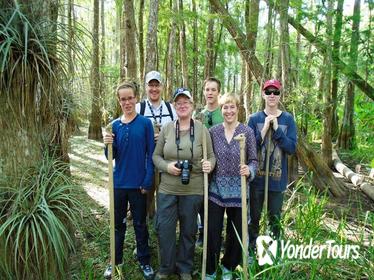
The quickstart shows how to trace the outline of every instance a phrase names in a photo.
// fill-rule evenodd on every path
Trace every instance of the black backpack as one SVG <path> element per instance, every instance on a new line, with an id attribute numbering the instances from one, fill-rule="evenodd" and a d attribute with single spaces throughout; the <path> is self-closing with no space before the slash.
<path id="1" fill-rule="evenodd" d="M 174 118 L 170 103 L 171 102 L 164 101 L 165 104 L 167 108 L 172 121 L 174 120 Z M 144 99 L 140 104 L 140 115 L 144 115 L 146 103 Z"/>

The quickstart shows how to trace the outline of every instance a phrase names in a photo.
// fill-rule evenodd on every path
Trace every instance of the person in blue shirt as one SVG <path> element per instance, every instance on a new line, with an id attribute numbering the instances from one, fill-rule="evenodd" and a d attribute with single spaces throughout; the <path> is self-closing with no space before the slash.
<path id="1" fill-rule="evenodd" d="M 138 88 L 136 84 L 132 82 L 124 82 L 117 87 L 117 98 L 124 114 L 112 122 L 112 134 L 104 133 L 104 144 L 113 144 L 113 156 L 115 163 L 113 174 L 114 188 L 115 235 L 115 265 L 122 264 L 123 254 L 123 248 L 126 229 L 126 211 L 129 203 L 133 220 L 133 224 L 136 236 L 137 256 L 143 275 L 145 279 L 153 279 L 154 273 L 150 263 L 150 251 L 148 242 L 149 236 L 146 221 L 146 193 L 151 187 L 153 178 L 154 168 L 152 160 L 152 156 L 154 149 L 154 134 L 152 122 L 148 119 L 136 113 L 135 109 L 138 93 Z M 109 265 L 104 274 L 104 278 L 110 278 L 112 273 L 112 269 Z M 107 155 L 107 148 L 105 152 Z"/>
<path id="2" fill-rule="evenodd" d="M 278 107 L 280 101 L 282 86 L 278 80 L 269 80 L 264 83 L 262 95 L 265 101 L 265 109 L 250 116 L 248 125 L 254 130 L 256 139 L 258 158 L 258 169 L 255 179 L 252 181 L 250 191 L 250 215 L 251 219 L 249 225 L 249 243 L 252 250 L 255 248 L 255 243 L 259 233 L 259 225 L 264 199 L 264 190 L 266 171 L 266 155 L 268 130 L 272 128 L 272 137 L 269 152 L 270 152 L 268 194 L 268 218 L 271 232 L 274 239 L 279 239 L 281 229 L 280 224 L 281 211 L 283 202 L 283 194 L 286 189 L 288 181 L 287 168 L 287 155 L 295 154 L 297 141 L 296 125 L 293 117 L 290 113 L 280 110 Z"/>

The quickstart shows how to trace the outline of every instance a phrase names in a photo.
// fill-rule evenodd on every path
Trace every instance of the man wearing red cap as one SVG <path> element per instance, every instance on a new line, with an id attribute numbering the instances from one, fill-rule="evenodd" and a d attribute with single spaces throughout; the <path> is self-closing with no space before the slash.
<path id="1" fill-rule="evenodd" d="M 266 153 L 270 153 L 268 185 L 268 210 L 267 210 L 270 227 L 274 239 L 279 239 L 280 231 L 280 219 L 283 200 L 283 194 L 286 189 L 288 177 L 287 172 L 287 156 L 295 153 L 297 141 L 296 126 L 293 116 L 289 112 L 282 111 L 278 108 L 282 86 L 280 81 L 272 79 L 265 82 L 263 87 L 262 96 L 265 101 L 265 109 L 250 116 L 249 125 L 255 133 L 257 145 L 258 161 L 258 169 L 255 179 L 252 181 L 250 191 L 250 214 L 251 220 L 249 226 L 250 249 L 254 249 L 256 239 L 259 233 L 259 223 L 263 206 L 264 198 L 264 190 L 266 171 Z M 269 151 L 266 151 L 268 140 L 268 130 L 272 129 Z"/>

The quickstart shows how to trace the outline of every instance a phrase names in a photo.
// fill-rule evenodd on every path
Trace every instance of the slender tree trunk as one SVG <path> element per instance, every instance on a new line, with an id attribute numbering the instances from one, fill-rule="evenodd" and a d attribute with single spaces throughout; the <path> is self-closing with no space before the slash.
<path id="1" fill-rule="evenodd" d="M 339 138 L 339 147 L 347 149 L 353 149 L 355 146 L 355 129 L 353 120 L 354 114 L 355 85 L 350 81 L 348 81 L 344 112 L 343 121 Z M 351 39 L 350 58 L 350 62 L 349 64 L 353 71 L 356 71 L 357 67 L 359 36 L 360 12 L 360 0 L 355 0 L 354 10 L 353 14 L 352 31 Z"/>
<path id="2" fill-rule="evenodd" d="M 215 46 L 213 52 L 213 60 L 211 68 L 211 72 L 214 77 L 214 75 L 217 63 L 217 61 L 219 50 L 221 43 L 223 31 L 223 26 L 224 25 L 220 24 L 220 29 L 218 33 L 217 39 L 214 44 Z"/>
<path id="3" fill-rule="evenodd" d="M 101 12 L 100 10 L 101 16 L 101 56 L 100 67 L 103 68 L 106 64 L 106 47 L 105 40 L 106 36 L 105 35 L 105 0 L 101 0 Z M 104 108 L 104 101 L 103 97 L 105 96 L 105 87 L 106 85 L 105 74 L 103 70 L 100 70 L 100 102 L 99 104 L 103 110 Z M 109 122 L 108 121 L 108 116 L 107 115 L 103 116 L 104 119 L 102 120 L 104 125 Z"/>
<path id="4" fill-rule="evenodd" d="M 179 32 L 180 55 L 181 59 L 182 76 L 183 80 L 182 83 L 183 87 L 189 87 L 188 68 L 187 58 L 186 41 L 185 26 L 183 12 L 183 1 L 179 0 L 179 7 L 178 7 L 180 19 Z M 196 94 L 196 91 L 192 93 Z"/>
<path id="5" fill-rule="evenodd" d="M 214 20 L 215 19 L 211 18 L 208 21 L 207 33 L 206 42 L 206 51 L 204 69 L 204 79 L 210 77 L 214 75 L 212 67 L 213 63 L 214 55 Z"/>
<path id="6" fill-rule="evenodd" d="M 136 32 L 135 13 L 133 0 L 124 0 L 124 16 L 125 14 L 124 21 L 125 36 L 126 58 L 126 63 L 125 67 L 127 68 L 126 74 L 126 78 L 134 81 L 138 81 L 137 74 L 138 76 L 137 65 L 137 43 L 136 36 L 137 38 Z"/>
<path id="7" fill-rule="evenodd" d="M 119 51 L 120 57 L 120 80 L 123 81 L 126 79 L 126 69 L 127 71 L 126 64 L 126 56 L 127 58 L 126 49 L 126 45 L 125 26 L 125 22 L 124 20 L 125 16 L 125 12 L 122 4 L 121 7 L 118 7 L 119 11 L 120 19 L 120 53 Z M 122 113 L 118 110 L 120 110 L 119 106 L 117 106 L 117 112 Z"/>
<path id="8" fill-rule="evenodd" d="M 73 16 L 74 12 L 74 0 L 68 0 L 68 5 L 67 9 L 68 13 L 67 12 L 68 25 L 67 29 L 68 35 L 67 33 L 68 42 L 67 46 L 68 56 L 68 68 L 70 75 L 73 75 L 74 71 L 73 54 L 72 47 L 74 39 L 73 24 L 73 20 L 74 20 Z"/>
<path id="9" fill-rule="evenodd" d="M 158 66 L 157 68 L 158 63 L 157 62 L 158 58 L 157 37 L 158 15 L 159 4 L 159 0 L 150 0 L 149 14 L 146 47 L 146 53 L 145 70 L 144 72 L 146 73 L 153 70 L 157 70 Z"/>
<path id="10" fill-rule="evenodd" d="M 88 138 L 91 139 L 100 141 L 102 140 L 101 121 L 101 116 L 100 99 L 101 101 L 100 92 L 100 83 L 99 60 L 99 0 L 93 0 L 94 12 L 93 22 L 92 37 L 92 55 L 91 78 L 91 93 L 92 91 L 91 108 L 90 121 L 88 133 Z"/>
<path id="11" fill-rule="evenodd" d="M 176 32 L 177 26 L 176 19 L 177 18 L 173 17 L 171 24 L 169 36 L 168 47 L 167 57 L 166 72 L 166 95 L 171 98 L 173 91 L 175 74 L 174 70 L 175 70 L 175 61 L 176 52 L 175 54 L 176 47 L 175 49 L 176 43 Z M 171 9 L 173 13 L 177 14 L 177 5 L 176 0 L 172 0 L 172 5 Z"/>
<path id="12" fill-rule="evenodd" d="M 273 55 L 272 49 L 273 33 L 273 21 L 272 23 L 273 15 L 273 5 L 272 1 L 268 1 L 268 16 L 266 30 L 267 30 L 266 35 L 266 42 L 265 61 L 264 66 L 263 80 L 271 79 L 272 75 Z"/>
<path id="13" fill-rule="evenodd" d="M 193 66 L 192 64 L 193 74 L 192 89 L 193 93 L 198 95 L 198 99 L 202 105 L 203 98 L 202 91 L 198 89 L 198 62 L 199 64 L 198 57 L 198 30 L 197 15 L 196 4 L 196 0 L 192 0 L 192 11 L 194 15 L 193 24 Z"/>
<path id="14" fill-rule="evenodd" d="M 334 30 L 333 45 L 332 55 L 333 59 L 332 85 L 331 89 L 332 93 L 331 92 L 333 106 L 332 109 L 332 122 L 331 126 L 332 130 L 332 141 L 336 141 L 339 132 L 338 125 L 337 105 L 338 103 L 338 90 L 339 68 L 337 64 L 336 66 L 336 62 L 340 55 L 340 45 L 342 26 L 342 22 L 343 10 L 344 0 L 338 0 L 336 12 L 336 18 Z"/>
<path id="15" fill-rule="evenodd" d="M 144 0 L 139 0 L 139 4 L 138 21 L 138 26 L 139 34 L 138 38 L 139 50 L 139 74 L 140 82 L 145 77 L 144 68 L 144 29 L 143 24 L 144 4 Z"/>
<path id="16" fill-rule="evenodd" d="M 324 90 L 324 111 L 323 126 L 322 149 L 322 155 L 323 159 L 329 167 L 332 167 L 332 141 L 331 132 L 332 108 L 331 85 L 331 76 L 332 54 L 332 28 L 333 6 L 333 0 L 328 0 L 328 10 L 326 18 L 327 23 L 326 28 L 326 45 L 328 46 L 326 54 L 326 62 L 324 65 L 325 69 Z"/>
<path id="17" fill-rule="evenodd" d="M 288 20 L 287 22 L 288 16 L 288 12 L 289 0 L 280 0 L 280 30 L 281 28 L 280 36 L 281 60 L 282 72 L 281 79 L 283 87 L 283 92 L 282 97 L 284 101 L 287 100 L 288 95 L 292 96 L 291 89 L 292 89 L 291 82 L 291 65 L 290 52 L 289 41 Z M 286 104 L 289 102 L 285 102 Z"/>

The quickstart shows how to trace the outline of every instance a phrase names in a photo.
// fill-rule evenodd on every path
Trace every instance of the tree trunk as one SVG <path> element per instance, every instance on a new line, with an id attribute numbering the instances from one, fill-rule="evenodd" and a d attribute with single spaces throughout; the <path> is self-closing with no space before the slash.
<path id="1" fill-rule="evenodd" d="M 183 10 L 183 1 L 179 0 L 179 8 L 178 6 L 180 21 L 179 30 L 179 38 L 181 63 L 182 73 L 182 79 L 183 79 L 182 83 L 183 87 L 189 87 L 188 70 L 187 56 L 186 43 L 185 25 L 184 21 Z M 193 92 L 194 95 L 197 92 Z"/>
<path id="2" fill-rule="evenodd" d="M 0 112 L 0 125 L 1 129 L 0 138 L 0 176 L 3 183 L 12 188 L 17 187 L 12 180 L 18 181 L 20 175 L 27 169 L 33 167 L 47 157 L 68 160 L 67 149 L 67 140 L 71 132 L 68 120 L 70 111 L 65 108 L 67 98 L 61 90 L 61 80 L 67 78 L 66 74 L 59 65 L 60 59 L 55 53 L 57 41 L 39 39 L 51 34 L 51 30 L 57 28 L 56 6 L 52 7 L 47 3 L 36 0 L 31 1 L 9 1 L 2 4 L 2 25 L 16 32 L 2 32 L 0 43 L 1 55 L 7 57 L 2 65 L 2 71 L 0 77 L 0 102 L 2 106 Z M 16 3 L 20 4 L 18 8 L 25 17 L 12 17 Z M 40 70 L 37 74 L 35 69 Z M 35 28 L 36 24 L 40 28 Z"/>
<path id="3" fill-rule="evenodd" d="M 69 74 L 72 75 L 73 75 L 74 71 L 73 54 L 72 48 L 74 39 L 73 24 L 73 20 L 74 20 L 73 16 L 74 12 L 74 0 L 68 0 L 68 5 L 67 9 L 68 9 L 67 17 L 68 21 L 67 33 L 68 42 L 67 46 L 68 56 L 68 66 Z"/>
<path id="4" fill-rule="evenodd" d="M 207 30 L 206 45 L 206 51 L 204 69 L 204 79 L 205 79 L 214 75 L 212 67 L 213 66 L 214 54 L 214 20 L 213 18 L 209 18 Z"/>
<path id="5" fill-rule="evenodd" d="M 88 138 L 91 139 L 100 141 L 102 140 L 101 119 L 101 109 L 100 83 L 99 60 L 99 0 L 93 0 L 93 6 L 94 15 L 93 19 L 92 40 L 92 55 L 91 78 L 91 89 L 92 95 L 90 120 L 88 134 Z"/>
<path id="6" fill-rule="evenodd" d="M 157 70 L 158 51 L 157 46 L 157 35 L 158 17 L 159 1 L 157 0 L 150 0 L 148 27 L 146 43 L 146 54 L 145 69 L 144 73 L 146 73 L 153 70 Z"/>
<path id="7" fill-rule="evenodd" d="M 263 79 L 266 80 L 271 78 L 272 76 L 273 55 L 272 51 L 273 29 L 273 21 L 272 23 L 273 15 L 273 4 L 272 2 L 268 2 L 268 16 L 266 28 L 266 42 L 265 61 L 264 66 L 265 66 L 263 75 Z M 275 22 L 275 18 L 274 16 L 274 20 Z"/>
<path id="8" fill-rule="evenodd" d="M 126 74 L 126 78 L 129 80 L 138 81 L 137 60 L 137 55 L 136 30 L 135 16 L 134 5 L 133 0 L 124 0 L 124 14 L 125 16 L 124 21 L 125 37 L 126 59 L 126 63 L 125 67 L 127 68 Z"/>
<path id="9" fill-rule="evenodd" d="M 323 161 L 320 156 L 318 156 L 302 137 L 299 136 L 297 148 L 297 155 L 302 165 L 306 166 L 309 170 L 313 172 L 313 179 L 318 187 L 322 189 L 328 190 L 335 196 L 340 196 L 344 195 L 344 187 L 341 182 L 334 177 L 331 170 L 328 167 Z M 216 11 L 222 16 L 224 25 L 235 41 L 243 56 L 246 60 L 251 69 L 252 74 L 254 75 L 259 85 L 262 85 L 262 78 L 263 68 L 255 55 L 250 55 L 247 51 L 247 40 L 240 29 L 239 26 L 230 15 L 219 0 L 209 0 Z"/>
<path id="10" fill-rule="evenodd" d="M 100 10 L 101 18 L 101 54 L 100 67 L 103 68 L 106 64 L 106 50 L 105 37 L 106 39 L 105 32 L 105 0 L 101 0 L 101 12 Z M 103 97 L 105 97 L 106 90 L 105 89 L 106 84 L 105 75 L 104 71 L 101 68 L 100 73 L 100 106 L 103 110 L 105 103 Z M 104 125 L 108 123 L 109 122 L 107 113 L 103 117 L 102 124 Z"/>
<path id="11" fill-rule="evenodd" d="M 352 81 L 348 81 L 347 92 L 345 103 L 344 113 L 343 120 L 339 137 L 339 147 L 346 149 L 353 149 L 355 146 L 355 129 L 353 120 L 354 114 L 354 104 L 355 90 L 355 86 Z M 355 0 L 354 10 L 353 14 L 352 31 L 351 39 L 350 58 L 350 62 L 349 64 L 353 71 L 356 71 L 357 67 L 359 36 L 360 12 L 360 0 Z"/>
<path id="12" fill-rule="evenodd" d="M 332 132 L 332 141 L 336 141 L 339 132 L 338 125 L 337 105 L 338 103 L 338 88 L 339 70 L 337 65 L 335 61 L 337 61 L 340 55 L 340 42 L 341 38 L 342 24 L 343 10 L 344 0 L 338 0 L 336 12 L 336 19 L 334 29 L 333 44 L 332 55 L 333 65 L 331 93 L 332 99 L 332 122 L 331 126 Z"/>
<path id="13" fill-rule="evenodd" d="M 197 17 L 194 17 L 193 22 L 193 63 L 192 67 L 193 71 L 192 92 L 196 95 L 194 96 L 198 95 L 198 99 L 202 105 L 202 103 L 203 95 L 201 90 L 198 90 L 198 62 L 199 64 L 198 55 L 198 30 Z M 192 10 L 193 14 L 197 15 L 196 6 L 196 0 L 192 0 Z"/>
<path id="14" fill-rule="evenodd" d="M 166 91 L 165 93 L 168 98 L 167 99 L 172 96 L 174 84 L 175 56 L 176 36 L 176 32 L 177 26 L 175 17 L 173 17 L 172 20 L 170 28 L 169 38 L 168 45 L 167 59 L 166 70 Z M 172 13 L 177 13 L 177 5 L 176 0 L 172 0 L 172 8 L 171 6 Z"/>
<path id="15" fill-rule="evenodd" d="M 324 65 L 325 69 L 324 88 L 323 86 L 324 94 L 324 111 L 323 126 L 322 149 L 322 157 L 329 167 L 332 167 L 332 139 L 331 134 L 332 112 L 332 108 L 331 85 L 331 74 L 332 54 L 332 50 L 331 46 L 332 42 L 332 24 L 333 4 L 333 0 L 328 0 L 328 9 L 326 19 L 327 23 L 326 32 L 326 44 L 328 47 L 326 53 L 326 62 Z"/>
<path id="16" fill-rule="evenodd" d="M 139 0 L 139 4 L 138 21 L 138 28 L 139 30 L 138 34 L 139 54 L 139 73 L 140 81 L 142 81 L 143 80 L 145 76 L 144 69 L 144 29 L 143 24 L 144 4 L 144 0 Z"/>
<path id="17" fill-rule="evenodd" d="M 292 86 L 290 82 L 291 80 L 291 62 L 290 57 L 289 36 L 288 25 L 287 21 L 288 17 L 288 12 L 289 0 L 280 0 L 280 38 L 281 58 L 282 72 L 281 79 L 283 88 L 283 92 L 282 97 L 285 104 L 289 103 L 286 101 L 289 94 L 292 96 L 291 91 Z"/>
<path id="18" fill-rule="evenodd" d="M 125 22 L 124 20 L 125 16 L 125 12 L 122 4 L 120 7 L 116 7 L 119 9 L 120 21 L 120 70 L 120 81 L 124 81 L 126 78 L 126 69 L 127 71 L 126 64 L 126 57 L 127 57 L 126 53 L 126 49 L 125 30 Z M 119 106 L 117 106 L 117 112 L 121 114 L 121 111 Z"/>

